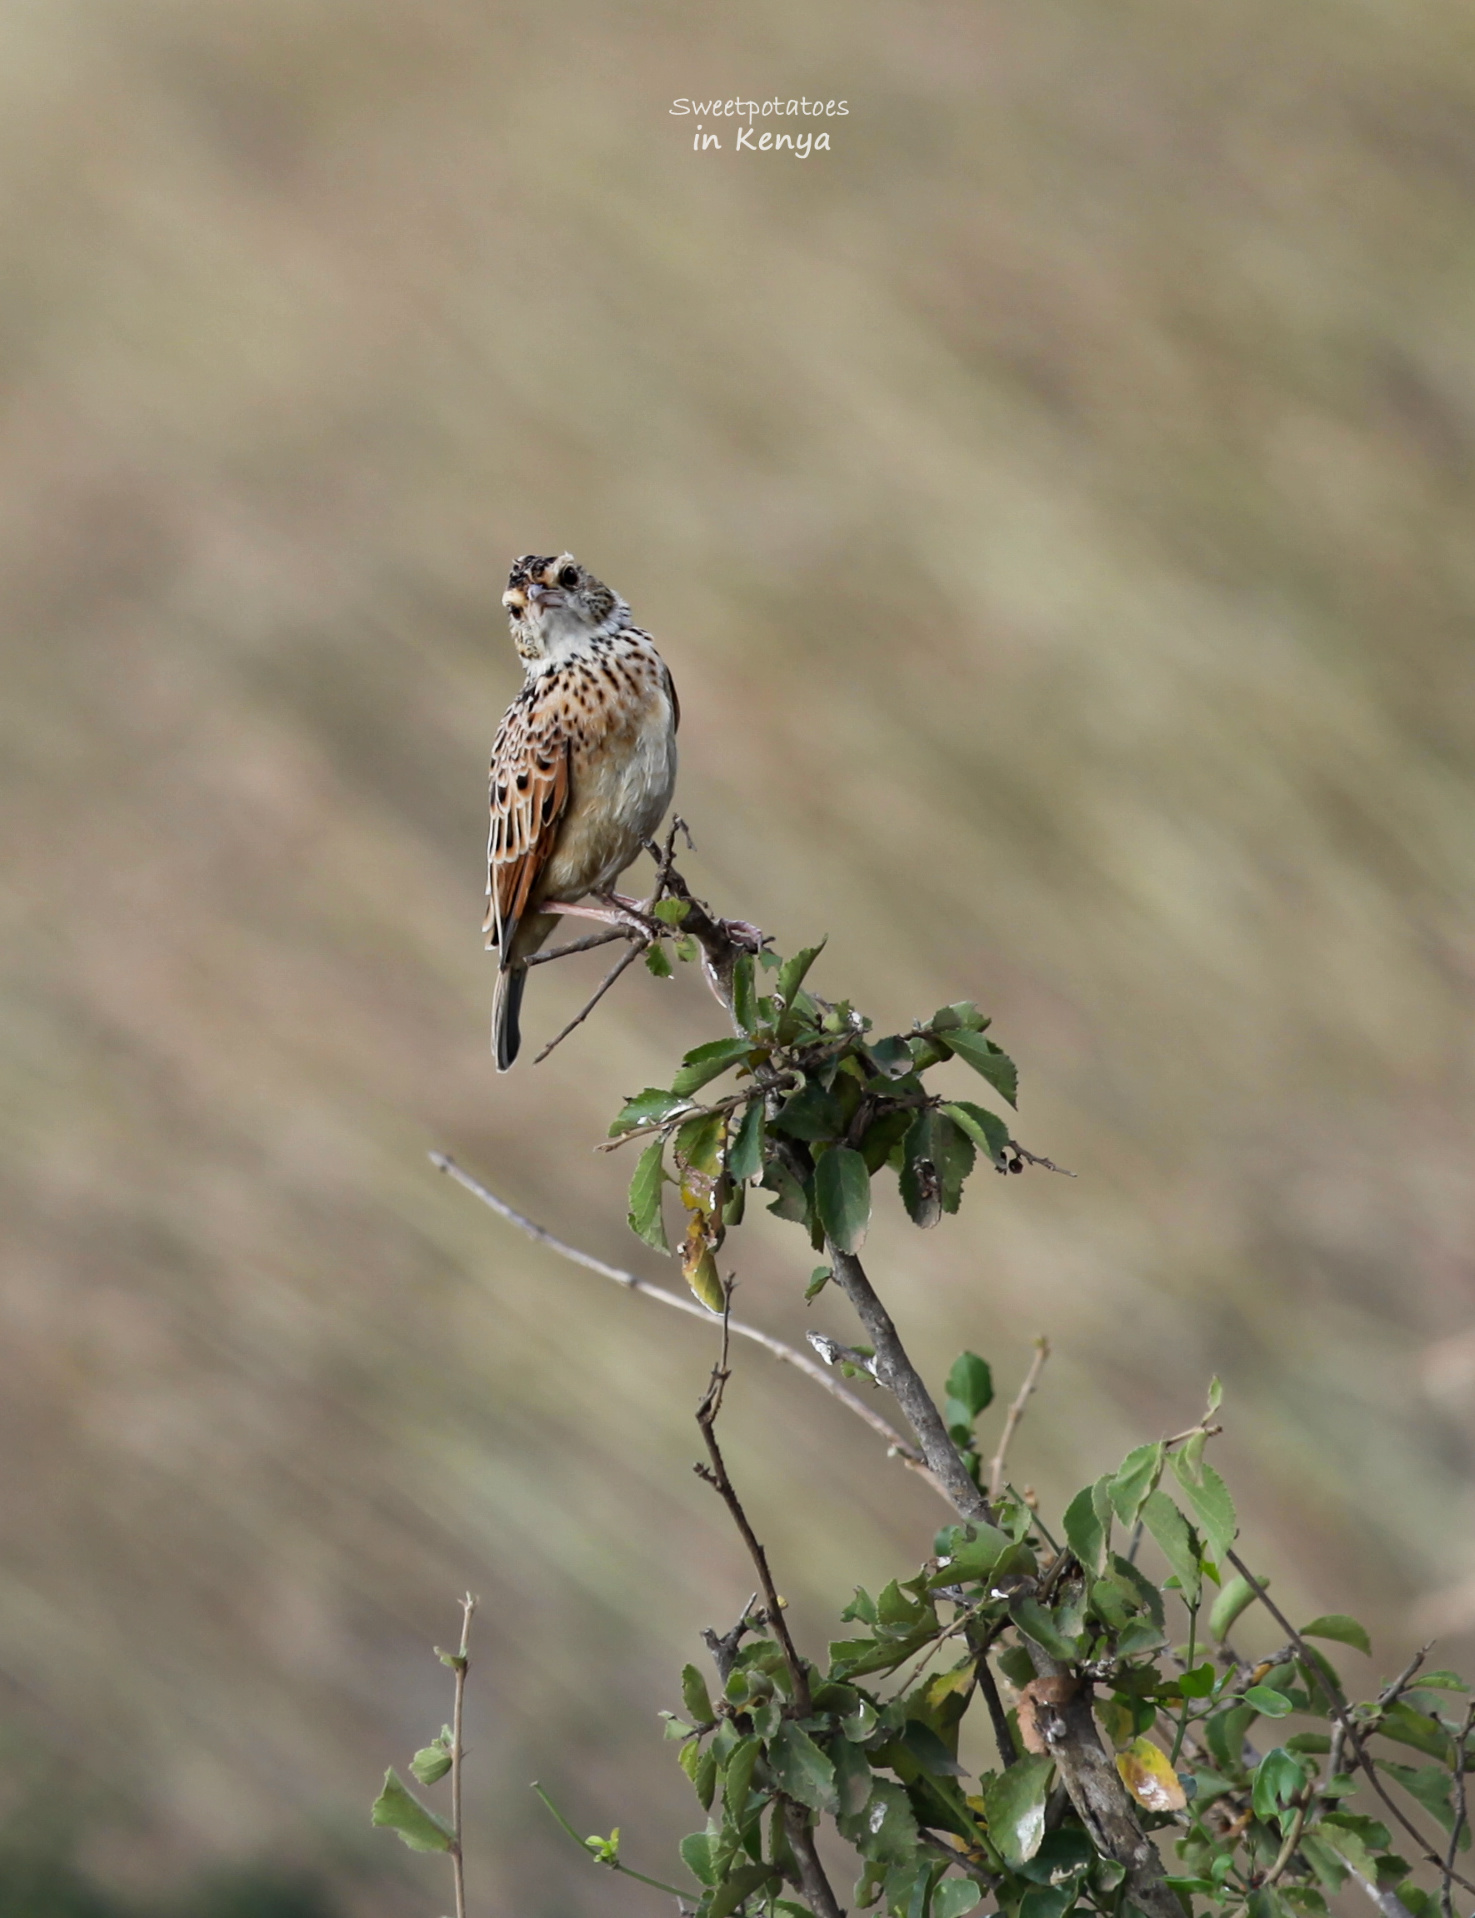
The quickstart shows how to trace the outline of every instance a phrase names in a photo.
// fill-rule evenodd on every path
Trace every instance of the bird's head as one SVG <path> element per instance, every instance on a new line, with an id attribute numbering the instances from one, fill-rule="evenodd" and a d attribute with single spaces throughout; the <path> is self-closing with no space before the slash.
<path id="1" fill-rule="evenodd" d="M 627 622 L 629 609 L 623 600 L 566 552 L 554 557 L 524 556 L 514 562 L 503 598 L 516 648 L 527 665 L 552 662 L 581 650 L 596 638 L 615 631 Z"/>

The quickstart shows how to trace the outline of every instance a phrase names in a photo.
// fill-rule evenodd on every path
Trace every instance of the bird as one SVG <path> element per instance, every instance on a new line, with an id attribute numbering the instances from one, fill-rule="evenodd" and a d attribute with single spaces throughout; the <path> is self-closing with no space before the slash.
<path id="1" fill-rule="evenodd" d="M 490 771 L 486 944 L 500 952 L 491 1026 L 497 1071 L 506 1072 L 518 1055 L 526 962 L 545 942 L 563 912 L 617 922 L 634 903 L 613 892 L 614 882 L 653 836 L 670 803 L 676 781 L 679 705 L 671 675 L 648 633 L 633 623 L 628 603 L 566 552 L 553 556 L 524 555 L 513 562 L 502 601 L 526 678 L 495 734 Z M 576 904 L 591 895 L 601 906 Z"/>

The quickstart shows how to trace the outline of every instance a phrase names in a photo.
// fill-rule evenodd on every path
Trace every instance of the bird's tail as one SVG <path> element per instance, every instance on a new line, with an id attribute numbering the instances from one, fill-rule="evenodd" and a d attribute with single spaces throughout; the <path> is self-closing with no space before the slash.
<path id="1" fill-rule="evenodd" d="M 498 970 L 494 994 L 492 1017 L 492 1042 L 498 1072 L 506 1072 L 516 1059 L 520 1046 L 520 1009 L 527 975 L 524 965 L 514 964 Z"/>

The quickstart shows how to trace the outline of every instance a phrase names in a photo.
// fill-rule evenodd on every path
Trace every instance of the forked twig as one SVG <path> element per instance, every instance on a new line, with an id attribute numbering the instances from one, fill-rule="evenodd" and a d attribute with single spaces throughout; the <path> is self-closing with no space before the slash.
<path id="1" fill-rule="evenodd" d="M 535 1057 L 532 1063 L 536 1065 L 546 1059 L 557 1046 L 585 1021 L 593 1010 L 622 974 L 640 955 L 645 947 L 629 934 L 631 940 L 630 947 L 610 971 L 588 1001 L 576 1015 Z M 605 943 L 601 940 L 593 943 Z"/>
<path id="2" fill-rule="evenodd" d="M 709 1324 L 713 1315 L 694 1298 L 678 1295 L 566 1243 L 509 1205 L 445 1153 L 430 1152 L 430 1162 L 500 1216 L 534 1240 L 573 1263 L 609 1279 L 630 1291 Z M 884 1439 L 889 1452 L 923 1479 L 947 1503 L 947 1495 L 922 1458 L 881 1415 L 818 1362 L 762 1330 L 735 1319 L 730 1321 L 731 1334 L 751 1341 L 810 1378 Z"/>
<path id="3" fill-rule="evenodd" d="M 996 1499 L 1003 1487 L 1007 1452 L 1015 1431 L 1022 1418 L 1027 1401 L 1034 1391 L 1051 1350 L 1048 1340 L 1042 1336 L 1035 1340 L 1035 1354 L 1021 1387 L 1007 1413 L 997 1448 L 989 1465 L 989 1496 Z"/>

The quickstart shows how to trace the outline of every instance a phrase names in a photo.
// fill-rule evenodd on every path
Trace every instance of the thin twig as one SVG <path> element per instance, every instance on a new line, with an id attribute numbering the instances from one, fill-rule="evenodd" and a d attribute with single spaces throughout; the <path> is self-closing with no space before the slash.
<path id="1" fill-rule="evenodd" d="M 463 1621 L 458 1651 L 453 1661 L 454 1685 L 451 1750 L 451 1802 L 453 1838 L 451 1853 L 454 1886 L 455 1918 L 466 1918 L 466 1909 L 462 1836 L 462 1799 L 463 1721 L 464 1701 L 469 1663 L 468 1650 L 471 1621 L 478 1602 L 468 1591 L 462 1601 Z"/>
<path id="2" fill-rule="evenodd" d="M 796 1649 L 773 1580 L 765 1550 L 757 1538 L 729 1476 L 715 1430 L 729 1374 L 731 1281 L 725 1287 L 721 1350 L 696 1418 L 711 1462 L 693 1469 L 720 1494 L 749 1552 L 766 1601 L 767 1623 L 779 1639 L 789 1676 L 793 1716 L 802 1719 L 811 1716 L 812 1703 L 808 1672 Z M 819 1918 L 844 1918 L 817 1853 L 806 1808 L 780 1793 L 785 1830 L 794 1855 L 803 1894 Z"/>
<path id="3" fill-rule="evenodd" d="M 1442 1871 L 1440 1898 L 1443 1918 L 1453 1918 L 1452 1900 L 1453 1868 L 1455 1857 L 1468 1824 L 1468 1808 L 1465 1778 L 1467 1767 L 1467 1742 L 1475 1723 L 1475 1701 L 1467 1707 L 1464 1723 L 1457 1741 L 1454 1774 L 1455 1802 L 1455 1818 Z"/>
<path id="4" fill-rule="evenodd" d="M 516 1210 L 444 1153 L 431 1152 L 430 1162 L 524 1234 L 571 1262 L 611 1280 L 628 1290 L 709 1324 L 713 1315 L 692 1297 L 679 1295 L 571 1246 Z M 735 1319 L 730 1322 L 731 1333 L 751 1341 L 812 1379 L 881 1437 L 891 1454 L 926 1481 L 945 1503 L 949 1497 L 917 1451 L 903 1440 L 890 1423 L 821 1364 L 762 1330 Z"/>
<path id="5" fill-rule="evenodd" d="M 1035 1354 L 1022 1385 L 1008 1411 L 997 1448 L 990 1463 L 989 1474 L 989 1498 L 997 1498 L 1003 1486 L 1006 1456 L 1015 1431 L 1023 1415 L 1027 1401 L 1036 1388 L 1044 1366 L 1050 1355 L 1050 1345 L 1044 1336 L 1035 1339 Z"/>
<path id="6" fill-rule="evenodd" d="M 1308 1666 L 1318 1672 L 1331 1700 L 1333 1716 L 1342 1727 L 1354 1757 L 1378 1796 L 1419 1848 L 1422 1856 L 1466 1890 L 1475 1891 L 1475 1883 L 1458 1873 L 1440 1856 L 1387 1791 L 1348 1713 L 1346 1702 L 1331 1686 L 1310 1648 L 1269 1596 L 1264 1583 L 1253 1574 L 1232 1548 L 1225 1555 L 1289 1637 Z"/>
<path id="7" fill-rule="evenodd" d="M 1018 1754 L 994 1676 L 988 1663 L 986 1650 L 980 1653 L 977 1669 L 979 1686 L 986 1703 L 1001 1763 L 1006 1769 L 1017 1761 Z"/>
<path id="8" fill-rule="evenodd" d="M 556 1047 L 587 1019 L 589 1015 L 622 974 L 640 955 L 645 947 L 633 938 L 630 947 L 606 976 L 598 988 L 580 1011 L 535 1057 L 532 1063 L 536 1065 L 546 1059 Z"/>
<path id="9" fill-rule="evenodd" d="M 522 962 L 525 968 L 529 968 L 593 949 L 615 941 L 628 939 L 632 936 L 626 928 L 619 927 L 592 934 L 549 951 L 533 954 Z"/>

